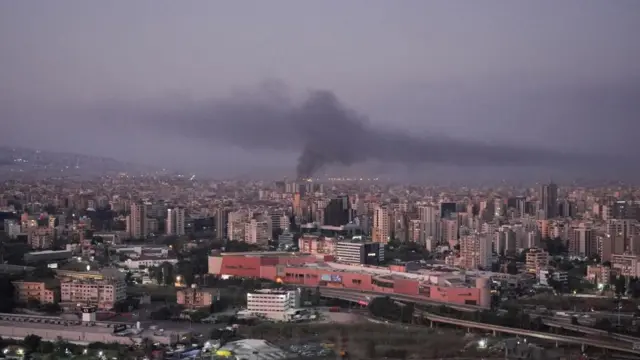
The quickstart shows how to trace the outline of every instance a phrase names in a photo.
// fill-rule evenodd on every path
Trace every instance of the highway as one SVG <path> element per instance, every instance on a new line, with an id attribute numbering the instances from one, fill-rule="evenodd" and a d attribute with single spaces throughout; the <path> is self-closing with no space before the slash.
<path id="1" fill-rule="evenodd" d="M 429 320 L 438 323 L 443 323 L 466 327 L 536 338 L 552 341 L 600 348 L 640 355 L 640 350 L 633 350 L 633 344 L 640 341 L 640 339 L 625 335 L 609 333 L 605 331 L 582 326 L 573 325 L 556 321 L 552 318 L 543 318 L 543 322 L 548 326 L 565 329 L 606 338 L 606 340 L 581 337 L 568 336 L 500 326 L 445 317 L 423 312 L 422 315 Z M 381 296 L 388 296 L 393 299 L 403 301 L 409 301 L 423 305 L 446 305 L 453 308 L 461 307 L 466 311 L 487 310 L 481 307 L 468 305 L 455 305 L 434 301 L 430 301 L 420 297 L 370 292 L 363 292 L 343 289 L 321 288 L 321 297 L 334 298 L 355 302 L 368 302 L 372 297 Z"/>

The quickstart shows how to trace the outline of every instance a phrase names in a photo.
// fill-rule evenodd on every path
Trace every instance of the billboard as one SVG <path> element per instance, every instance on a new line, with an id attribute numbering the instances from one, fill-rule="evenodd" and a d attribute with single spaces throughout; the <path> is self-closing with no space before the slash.
<path id="1" fill-rule="evenodd" d="M 323 274 L 320 279 L 321 281 L 337 283 L 342 283 L 342 277 L 339 275 L 327 274 Z"/>

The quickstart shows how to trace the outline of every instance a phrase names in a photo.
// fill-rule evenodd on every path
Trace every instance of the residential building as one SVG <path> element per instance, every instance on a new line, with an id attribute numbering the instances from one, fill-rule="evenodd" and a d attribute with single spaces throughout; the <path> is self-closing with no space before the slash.
<path id="1" fill-rule="evenodd" d="M 106 278 L 102 280 L 74 280 L 66 281 L 61 283 L 61 303 L 77 304 L 81 306 L 95 306 L 100 309 L 108 310 L 113 308 L 116 303 L 126 299 L 126 284 L 123 278 Z"/>
<path id="2" fill-rule="evenodd" d="M 526 271 L 532 273 L 536 274 L 542 269 L 548 268 L 549 260 L 549 254 L 545 250 L 538 248 L 530 248 L 526 254 L 525 261 L 525 265 Z"/>
<path id="3" fill-rule="evenodd" d="M 589 257 L 598 253 L 598 242 L 594 231 L 586 224 L 582 223 L 577 227 L 571 228 L 569 232 L 568 253 L 573 256 Z"/>
<path id="4" fill-rule="evenodd" d="M 492 244 L 492 238 L 486 235 L 475 234 L 471 235 L 468 235 L 461 237 L 460 246 L 460 254 L 461 266 L 466 269 L 490 269 L 493 261 Z"/>
<path id="5" fill-rule="evenodd" d="M 57 303 L 60 299 L 60 289 L 55 286 L 55 284 L 49 284 L 43 281 L 29 281 L 19 280 L 12 282 L 14 289 L 14 298 L 17 303 L 26 303 L 31 300 L 35 300 L 43 304 L 46 303 Z"/>
<path id="6" fill-rule="evenodd" d="M 252 244 L 266 245 L 272 237 L 271 221 L 260 221 L 253 219 L 245 225 L 245 242 Z"/>
<path id="7" fill-rule="evenodd" d="M 197 288 L 194 284 L 191 288 L 181 289 L 176 292 L 177 303 L 191 309 L 206 307 L 209 307 L 218 300 L 220 299 L 220 294 L 219 290 L 215 289 L 207 288 Z"/>
<path id="8" fill-rule="evenodd" d="M 390 239 L 391 232 L 390 229 L 390 215 L 389 211 L 386 207 L 382 206 L 375 207 L 373 218 L 373 241 L 376 242 L 386 244 Z"/>
<path id="9" fill-rule="evenodd" d="M 167 216 L 165 226 L 165 230 L 167 235 L 172 235 L 181 236 L 185 234 L 185 209 L 178 207 L 167 209 Z"/>
<path id="10" fill-rule="evenodd" d="M 147 216 L 146 205 L 141 202 L 133 202 L 130 206 L 130 213 L 126 220 L 126 229 L 131 239 L 142 239 L 146 238 L 148 234 L 147 227 L 147 222 L 146 220 Z"/>

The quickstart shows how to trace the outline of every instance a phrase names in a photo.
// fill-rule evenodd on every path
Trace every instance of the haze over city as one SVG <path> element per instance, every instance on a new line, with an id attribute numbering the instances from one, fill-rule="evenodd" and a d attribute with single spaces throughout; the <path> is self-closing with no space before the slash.
<path id="1" fill-rule="evenodd" d="M 113 157 L 119 160 L 221 176 L 272 171 L 294 175 L 301 151 L 313 145 L 304 155 L 330 150 L 306 165 L 303 175 L 363 161 L 382 160 L 408 165 L 412 172 L 443 170 L 442 165 L 477 165 L 472 170 L 480 176 L 503 178 L 505 174 L 496 174 L 495 165 L 522 165 L 497 172 L 532 174 L 522 166 L 538 166 L 534 172 L 545 177 L 594 175 L 589 163 L 609 165 L 635 152 L 635 136 L 640 128 L 640 43 L 635 38 L 640 26 L 640 4 L 634 1 L 565 1 L 456 3 L 448 1 L 367 1 L 302 3 L 293 1 L 245 4 L 189 3 L 114 2 L 99 4 L 79 2 L 51 3 L 4 3 L 0 5 L 0 87 L 1 144 Z M 349 128 L 334 116 L 298 116 L 323 94 L 325 106 L 346 111 L 338 115 L 354 121 Z M 405 141 L 427 137 L 430 143 Z M 371 173 L 389 171 L 379 165 Z"/>
<path id="2" fill-rule="evenodd" d="M 131 1 L 0 1 L 0 358 L 58 360 L 243 359 L 247 360 L 380 359 L 640 360 L 640 170 L 637 165 L 640 122 L 640 0 L 466 0 L 411 0 Z"/>

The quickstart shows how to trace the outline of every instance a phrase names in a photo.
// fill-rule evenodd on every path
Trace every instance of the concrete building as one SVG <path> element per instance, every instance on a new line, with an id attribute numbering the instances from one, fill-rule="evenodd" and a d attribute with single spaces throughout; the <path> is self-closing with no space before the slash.
<path id="1" fill-rule="evenodd" d="M 549 254 L 545 250 L 538 248 L 531 248 L 526 254 L 525 261 L 525 265 L 526 271 L 532 273 L 537 274 L 540 270 L 548 267 L 549 261 Z"/>
<path id="2" fill-rule="evenodd" d="M 461 237 L 460 242 L 460 258 L 462 267 L 468 269 L 490 269 L 491 267 L 493 257 L 492 246 L 492 238 L 485 235 L 473 234 Z"/>
<path id="3" fill-rule="evenodd" d="M 245 224 L 245 242 L 252 244 L 265 245 L 271 240 L 272 236 L 271 221 L 259 221 L 253 218 L 249 223 Z"/>
<path id="4" fill-rule="evenodd" d="M 578 226 L 570 229 L 569 234 L 568 251 L 569 255 L 585 257 L 589 257 L 598 253 L 598 243 L 594 231 L 586 224 L 583 223 Z"/>
<path id="5" fill-rule="evenodd" d="M 220 294 L 219 290 L 215 289 L 207 288 L 199 288 L 192 286 L 191 288 L 181 289 L 176 292 L 177 304 L 185 306 L 187 308 L 193 309 L 197 308 L 210 307 L 216 301 L 220 299 Z"/>
<path id="6" fill-rule="evenodd" d="M 28 242 L 32 249 L 48 249 L 52 248 L 55 238 L 56 234 L 56 230 L 54 228 L 46 227 L 32 227 L 27 230 Z"/>
<path id="7" fill-rule="evenodd" d="M 130 215 L 126 219 L 126 229 L 131 239 L 142 239 L 146 238 L 148 234 L 147 227 L 147 216 L 146 205 L 141 202 L 132 202 L 130 206 Z"/>
<path id="8" fill-rule="evenodd" d="M 373 227 L 372 231 L 373 235 L 373 241 L 376 242 L 386 244 L 390 239 L 391 234 L 390 225 L 390 215 L 389 211 L 386 207 L 382 206 L 377 206 L 374 211 L 373 220 Z"/>
<path id="9" fill-rule="evenodd" d="M 552 219 L 556 217 L 558 212 L 558 186 L 552 182 L 541 187 L 541 205 L 544 215 L 546 219 Z"/>
<path id="10" fill-rule="evenodd" d="M 234 276 L 266 279 L 284 284 L 346 289 L 409 295 L 446 303 L 478 305 L 485 307 L 490 307 L 490 290 L 486 286 L 478 287 L 469 271 L 465 277 L 448 271 L 424 271 L 420 273 L 410 273 L 403 271 L 394 271 L 386 267 L 354 265 L 320 261 L 314 256 L 281 252 L 225 253 L 220 256 L 209 256 L 209 273 L 221 276 Z M 479 272 L 475 279 L 486 277 Z"/>
<path id="11" fill-rule="evenodd" d="M 14 289 L 14 298 L 17 303 L 26 303 L 31 300 L 36 300 L 43 304 L 48 303 L 56 303 L 60 301 L 60 289 L 54 286 L 56 285 L 38 281 L 27 281 L 19 280 L 12 282 Z"/>
<path id="12" fill-rule="evenodd" d="M 340 262 L 355 264 L 378 265 L 383 263 L 385 259 L 384 245 L 380 243 L 370 242 L 340 241 L 336 243 L 335 251 L 336 259 Z"/>
<path id="13" fill-rule="evenodd" d="M 165 225 L 165 231 L 167 235 L 172 235 L 181 236 L 185 234 L 185 209 L 178 207 L 167 209 L 167 215 Z"/>
<path id="14" fill-rule="evenodd" d="M 78 304 L 82 306 L 95 306 L 100 309 L 112 309 L 115 303 L 126 299 L 126 284 L 123 278 L 106 278 L 102 280 L 74 280 L 66 281 L 61 283 L 61 303 Z"/>
<path id="15" fill-rule="evenodd" d="M 300 307 L 300 294 L 296 291 L 288 291 L 267 289 L 263 289 L 247 294 L 247 311 L 258 316 L 281 321 L 286 321 L 290 319 L 292 315 L 291 309 L 292 310 Z"/>

